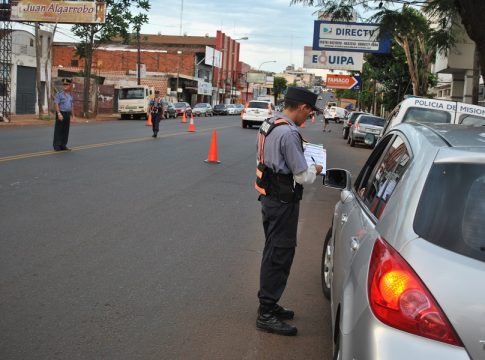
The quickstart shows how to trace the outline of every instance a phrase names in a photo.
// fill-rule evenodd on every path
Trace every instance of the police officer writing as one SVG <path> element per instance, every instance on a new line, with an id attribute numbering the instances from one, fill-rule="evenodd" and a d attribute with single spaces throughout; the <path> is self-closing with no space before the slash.
<path id="1" fill-rule="evenodd" d="M 71 119 L 74 120 L 73 109 L 73 99 L 71 94 L 72 86 L 72 79 L 63 79 L 62 83 L 63 85 L 63 91 L 59 92 L 55 95 L 54 104 L 56 113 L 55 116 L 55 125 L 53 147 L 55 151 L 67 151 L 71 150 L 67 146 Z"/>
<path id="2" fill-rule="evenodd" d="M 259 304 L 256 327 L 264 331 L 289 336 L 297 334 L 297 328 L 283 321 L 293 319 L 294 312 L 279 305 L 278 303 L 285 289 L 293 260 L 297 243 L 297 229 L 299 213 L 299 203 L 302 198 L 303 190 L 303 184 L 313 183 L 322 170 L 322 166 L 314 164 L 308 166 L 304 156 L 303 140 L 297 128 L 315 111 L 320 111 L 316 106 L 317 95 L 310 91 L 303 88 L 289 87 L 285 96 L 285 106 L 282 113 L 276 112 L 272 118 L 263 122 L 258 134 L 257 150 L 258 160 L 255 188 L 260 194 L 259 198 L 262 208 L 262 216 L 265 240 L 260 273 Z"/>
<path id="3" fill-rule="evenodd" d="M 156 138 L 159 131 L 159 125 L 161 118 L 163 114 L 163 107 L 162 100 L 160 96 L 160 93 L 157 89 L 155 92 L 155 97 L 154 99 L 150 101 L 150 110 L 152 118 L 152 127 L 153 133 L 152 137 Z"/>

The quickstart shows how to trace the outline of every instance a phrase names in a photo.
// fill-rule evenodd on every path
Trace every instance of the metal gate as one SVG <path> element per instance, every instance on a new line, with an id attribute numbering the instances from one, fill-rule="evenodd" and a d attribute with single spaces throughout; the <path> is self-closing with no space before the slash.
<path id="1" fill-rule="evenodd" d="M 35 78 L 36 74 L 36 69 L 31 67 L 17 66 L 17 78 L 16 85 L 17 83 L 16 102 L 16 114 L 35 114 L 36 92 Z"/>

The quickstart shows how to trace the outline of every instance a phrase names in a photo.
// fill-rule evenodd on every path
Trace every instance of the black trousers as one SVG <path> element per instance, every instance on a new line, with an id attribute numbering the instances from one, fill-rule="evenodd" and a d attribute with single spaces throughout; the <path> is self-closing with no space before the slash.
<path id="1" fill-rule="evenodd" d="M 154 134 L 158 133 L 159 131 L 159 125 L 161 118 L 161 114 L 157 112 L 155 113 L 151 113 L 152 117 L 152 129 Z"/>
<path id="2" fill-rule="evenodd" d="M 66 147 L 68 142 L 70 123 L 71 112 L 67 112 L 61 111 L 62 117 L 63 115 L 63 119 L 61 122 L 58 118 L 58 114 L 56 112 L 56 117 L 55 124 L 53 144 L 54 149 L 61 149 Z"/>
<path id="3" fill-rule="evenodd" d="M 295 248 L 297 244 L 297 229 L 299 213 L 299 202 L 285 204 L 275 200 L 262 196 L 261 199 L 263 224 L 265 236 L 265 244 L 263 252 L 260 275 L 260 288 L 258 294 L 260 305 L 260 310 L 263 312 L 270 310 L 278 303 L 285 289 L 290 272 L 295 252 Z"/>

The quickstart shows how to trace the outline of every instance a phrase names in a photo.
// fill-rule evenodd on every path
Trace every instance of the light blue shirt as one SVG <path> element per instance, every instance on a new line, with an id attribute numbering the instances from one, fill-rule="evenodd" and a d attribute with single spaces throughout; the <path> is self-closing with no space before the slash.
<path id="1" fill-rule="evenodd" d="M 61 112 L 70 112 L 72 111 L 73 101 L 72 95 L 70 93 L 66 93 L 63 91 L 59 92 L 55 95 L 54 103 L 59 105 L 59 108 Z"/>

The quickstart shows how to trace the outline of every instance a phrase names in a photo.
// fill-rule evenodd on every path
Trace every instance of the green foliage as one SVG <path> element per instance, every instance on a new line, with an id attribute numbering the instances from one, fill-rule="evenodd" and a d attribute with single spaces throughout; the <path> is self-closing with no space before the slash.
<path id="1" fill-rule="evenodd" d="M 278 99 L 278 95 L 284 93 L 287 87 L 287 80 L 283 77 L 274 77 L 274 82 L 273 89 L 275 97 L 275 101 L 276 100 Z"/>
<path id="2" fill-rule="evenodd" d="M 77 47 L 77 54 L 81 57 L 85 58 L 89 57 L 93 48 L 100 44 L 105 43 L 111 40 L 115 37 L 120 36 L 126 41 L 129 41 L 130 27 L 132 27 L 135 32 L 140 30 L 141 26 L 148 21 L 148 16 L 146 13 L 150 8 L 149 0 L 106 0 L 106 20 L 104 24 L 83 24 L 73 25 L 72 32 L 82 40 Z"/>

